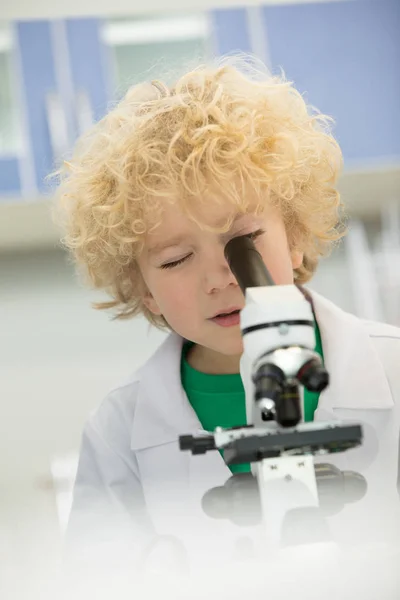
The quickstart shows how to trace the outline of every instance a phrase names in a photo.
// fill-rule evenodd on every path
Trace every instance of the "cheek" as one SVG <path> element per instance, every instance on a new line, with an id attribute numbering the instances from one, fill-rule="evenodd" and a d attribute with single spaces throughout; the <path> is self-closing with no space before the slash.
<path id="1" fill-rule="evenodd" d="M 157 282 L 153 287 L 153 294 L 162 313 L 170 323 L 178 317 L 184 317 L 187 312 L 192 311 L 196 301 L 197 294 L 196 287 L 189 277 L 186 277 L 180 274 L 167 273 L 163 273 Z"/>
<path id="2" fill-rule="evenodd" d="M 294 280 L 293 277 L 293 273 L 292 266 L 290 261 L 280 264 L 275 264 L 269 269 L 271 276 L 273 280 L 276 285 L 287 285 L 292 284 Z"/>
<path id="3" fill-rule="evenodd" d="M 287 245 L 283 239 L 280 243 L 270 244 L 262 249 L 261 252 L 263 259 L 272 278 L 277 285 L 287 285 L 293 283 L 293 269 L 291 257 Z"/>

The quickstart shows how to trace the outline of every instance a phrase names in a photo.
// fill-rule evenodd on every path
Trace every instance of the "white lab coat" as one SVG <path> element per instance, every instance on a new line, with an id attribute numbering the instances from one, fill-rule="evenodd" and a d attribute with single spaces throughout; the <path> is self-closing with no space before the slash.
<path id="1" fill-rule="evenodd" d="M 117 539 L 121 547 L 126 543 L 132 558 L 132 539 L 141 547 L 152 540 L 152 535 L 173 535 L 176 542 L 191 551 L 199 548 L 203 539 L 210 556 L 221 558 L 227 547 L 232 548 L 243 531 L 225 521 L 213 521 L 202 514 L 201 498 L 208 489 L 223 484 L 232 474 L 217 451 L 198 456 L 178 450 L 178 435 L 199 433 L 201 425 L 182 388 L 180 377 L 180 362 L 183 339 L 172 333 L 150 359 L 125 384 L 113 390 L 89 419 L 84 430 L 69 527 L 70 540 L 79 537 L 84 547 L 90 537 L 98 545 Z M 326 367 L 330 375 L 330 385 L 321 395 L 315 415 L 315 421 L 341 421 L 361 423 L 364 431 L 363 446 L 323 459 L 344 469 L 361 472 L 368 481 L 368 493 L 362 501 L 345 507 L 340 514 L 329 519 L 332 536 L 339 541 L 400 539 L 398 524 L 399 511 L 400 347 L 400 329 L 386 324 L 363 321 L 343 311 L 326 299 L 312 292 L 314 308 L 321 334 Z"/>

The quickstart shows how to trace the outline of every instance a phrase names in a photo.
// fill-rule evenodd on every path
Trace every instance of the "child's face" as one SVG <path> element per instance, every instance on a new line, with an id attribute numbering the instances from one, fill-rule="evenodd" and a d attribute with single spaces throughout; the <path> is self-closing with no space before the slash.
<path id="1" fill-rule="evenodd" d="M 223 371 L 225 362 L 229 373 L 233 364 L 237 364 L 243 349 L 239 324 L 224 327 L 211 319 L 216 315 L 237 308 L 242 309 L 245 303 L 243 294 L 224 256 L 224 246 L 233 237 L 258 232 L 253 241 L 276 284 L 293 284 L 293 269 L 301 265 L 303 255 L 299 252 L 290 252 L 284 224 L 278 210 L 270 208 L 261 216 L 257 217 L 249 214 L 238 216 L 227 235 L 205 231 L 183 214 L 177 205 L 166 205 L 162 223 L 153 233 L 147 235 L 144 249 L 139 259 L 139 265 L 148 291 L 144 299 L 145 305 L 154 315 L 162 315 L 174 331 L 197 344 L 206 364 L 207 358 L 220 365 Z M 222 217 L 226 219 L 226 208 L 215 207 L 207 210 L 208 222 L 219 226 Z M 238 371 L 235 365 L 233 372 Z"/>

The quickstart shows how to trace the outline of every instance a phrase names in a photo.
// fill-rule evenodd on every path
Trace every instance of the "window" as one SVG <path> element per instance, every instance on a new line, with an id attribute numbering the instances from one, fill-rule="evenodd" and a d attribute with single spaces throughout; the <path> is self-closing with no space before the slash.
<path id="1" fill-rule="evenodd" d="M 116 96 L 121 97 L 130 86 L 145 80 L 161 78 L 168 80 L 181 73 L 184 68 L 194 62 L 205 60 L 210 55 L 210 29 L 206 12 L 193 14 L 160 15 L 153 15 L 148 17 L 111 19 L 105 22 L 103 33 L 106 44 L 112 49 Z"/>

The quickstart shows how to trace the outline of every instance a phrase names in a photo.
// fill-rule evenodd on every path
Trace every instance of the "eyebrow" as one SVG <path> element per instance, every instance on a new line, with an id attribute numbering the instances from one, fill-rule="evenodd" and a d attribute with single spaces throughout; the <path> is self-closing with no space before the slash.
<path id="1" fill-rule="evenodd" d="M 157 254 L 166 249 L 170 247 L 178 246 L 179 244 L 188 240 L 190 236 L 184 235 L 180 235 L 171 238 L 165 241 L 159 243 L 153 246 L 148 250 L 148 254 L 151 255 Z"/>
<path id="2" fill-rule="evenodd" d="M 190 240 L 190 236 L 186 235 L 177 235 L 155 245 L 148 249 L 148 254 L 151 256 L 155 255 L 168 248 L 172 247 L 177 246 L 183 242 Z M 228 241 L 230 233 L 229 231 L 225 233 L 219 234 L 219 237 L 222 242 Z M 240 213 L 233 219 L 232 226 L 245 215 Z"/>

